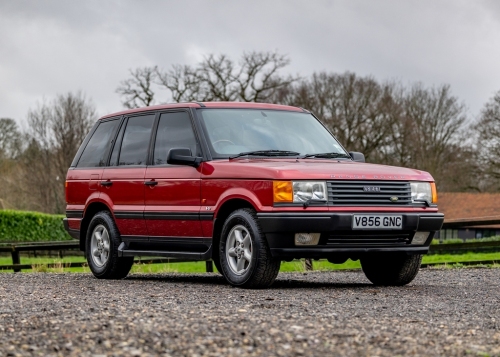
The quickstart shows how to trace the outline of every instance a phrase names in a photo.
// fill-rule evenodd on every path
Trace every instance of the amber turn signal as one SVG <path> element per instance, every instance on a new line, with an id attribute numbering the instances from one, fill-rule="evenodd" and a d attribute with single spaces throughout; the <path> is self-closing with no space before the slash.
<path id="1" fill-rule="evenodd" d="M 292 203 L 293 201 L 293 189 L 292 182 L 290 181 L 273 181 L 273 201 L 276 203 Z"/>
<path id="2" fill-rule="evenodd" d="M 437 203 L 438 201 L 437 191 L 435 182 L 431 182 L 432 201 L 432 203 Z"/>

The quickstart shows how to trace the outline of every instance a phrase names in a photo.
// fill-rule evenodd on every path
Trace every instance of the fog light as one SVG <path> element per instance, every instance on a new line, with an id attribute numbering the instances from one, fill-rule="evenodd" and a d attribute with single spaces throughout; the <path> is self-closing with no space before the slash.
<path id="1" fill-rule="evenodd" d="M 416 232 L 411 243 L 413 245 L 421 245 L 425 244 L 426 241 L 429 236 L 430 232 Z"/>
<path id="2" fill-rule="evenodd" d="M 319 241 L 320 235 L 320 233 L 298 233 L 296 234 L 295 235 L 295 245 L 317 245 Z"/>

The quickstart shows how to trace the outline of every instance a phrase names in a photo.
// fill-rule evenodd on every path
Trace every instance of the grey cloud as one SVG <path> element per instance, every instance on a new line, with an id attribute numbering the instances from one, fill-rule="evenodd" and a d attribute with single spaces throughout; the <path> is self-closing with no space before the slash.
<path id="1" fill-rule="evenodd" d="M 376 1 L 300 1 L 296 0 L 256 1 L 98 1 L 72 2 L 60 0 L 34 1 L 0 1 L 0 117 L 8 116 L 20 120 L 25 117 L 27 110 L 43 98 L 50 98 L 59 93 L 81 90 L 94 100 L 100 114 L 122 109 L 115 89 L 121 79 L 127 78 L 128 68 L 157 64 L 165 68 L 175 63 L 195 63 L 203 54 L 224 52 L 236 58 L 245 50 L 277 50 L 290 56 L 292 64 L 287 71 L 304 75 L 323 70 L 339 72 L 350 71 L 384 80 L 397 79 L 404 83 L 420 81 L 427 85 L 451 84 L 453 92 L 466 102 L 472 115 L 477 114 L 483 104 L 500 86 L 500 69 L 498 65 L 500 54 L 500 5 L 495 1 Z"/>

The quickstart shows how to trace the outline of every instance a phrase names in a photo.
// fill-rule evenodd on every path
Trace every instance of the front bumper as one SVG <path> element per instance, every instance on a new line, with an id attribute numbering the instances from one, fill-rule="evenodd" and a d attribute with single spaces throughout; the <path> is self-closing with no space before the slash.
<path id="1" fill-rule="evenodd" d="M 335 258 L 339 256 L 347 256 L 356 258 L 364 254 L 388 252 L 405 252 L 409 254 L 422 254 L 427 252 L 435 232 L 441 229 L 445 216 L 441 213 L 394 213 L 403 217 L 402 230 L 352 230 L 353 215 L 363 213 L 306 213 L 298 212 L 296 213 L 258 213 L 257 217 L 261 228 L 267 239 L 273 257 L 284 259 L 308 258 L 321 259 Z M 294 240 L 295 233 L 322 233 L 318 245 L 310 246 L 296 246 Z M 429 236 L 424 245 L 410 245 L 416 231 L 430 232 Z"/>

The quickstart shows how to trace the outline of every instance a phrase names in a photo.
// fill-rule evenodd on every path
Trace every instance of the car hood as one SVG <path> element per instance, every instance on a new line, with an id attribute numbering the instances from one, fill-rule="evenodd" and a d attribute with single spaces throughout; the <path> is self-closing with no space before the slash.
<path id="1" fill-rule="evenodd" d="M 431 175 L 424 171 L 400 167 L 366 163 L 360 163 L 347 160 L 301 159 L 237 159 L 233 160 L 219 160 L 202 163 L 201 172 L 205 178 L 260 179 L 292 180 L 297 179 L 346 180 L 409 180 L 434 181 Z"/>

